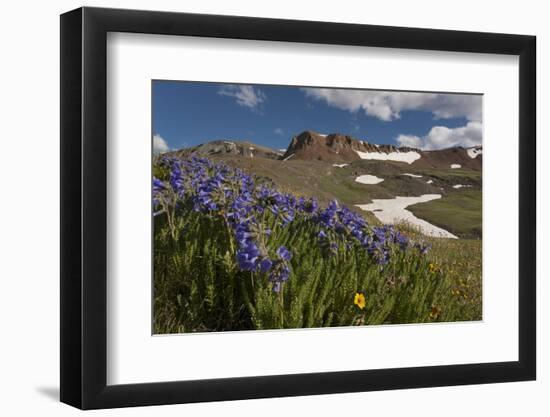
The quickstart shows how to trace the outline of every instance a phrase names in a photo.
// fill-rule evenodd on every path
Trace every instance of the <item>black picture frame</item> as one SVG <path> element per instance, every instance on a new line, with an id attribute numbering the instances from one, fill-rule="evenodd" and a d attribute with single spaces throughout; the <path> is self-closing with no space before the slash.
<path id="1" fill-rule="evenodd" d="M 89 409 L 321 394 L 534 380 L 536 376 L 536 54 L 536 38 L 532 36 L 288 20 L 96 8 L 84 7 L 61 15 L 61 353 L 61 401 L 82 409 Z M 106 258 L 107 232 L 106 41 L 108 32 L 120 32 L 328 44 L 514 55 L 519 56 L 519 290 L 519 361 L 504 362 L 250 377 L 107 386 L 107 311 Z"/>

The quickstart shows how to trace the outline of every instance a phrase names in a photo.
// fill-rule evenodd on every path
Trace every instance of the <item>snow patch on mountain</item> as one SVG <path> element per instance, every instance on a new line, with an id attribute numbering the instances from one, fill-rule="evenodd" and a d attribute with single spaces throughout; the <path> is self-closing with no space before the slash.
<path id="1" fill-rule="evenodd" d="M 392 152 L 388 153 L 380 152 L 364 152 L 355 150 L 361 159 L 372 160 L 376 160 L 404 162 L 411 164 L 422 157 L 418 152 L 413 151 L 401 152 Z"/>
<path id="2" fill-rule="evenodd" d="M 393 199 L 373 199 L 371 204 L 357 205 L 360 209 L 373 212 L 376 217 L 383 223 L 388 223 L 392 224 L 404 222 L 412 225 L 416 227 L 424 234 L 428 236 L 444 238 L 450 238 L 457 239 L 458 237 L 445 230 L 434 225 L 424 220 L 418 218 L 411 212 L 405 209 L 411 205 L 426 202 L 441 198 L 441 194 L 426 194 L 418 197 L 397 197 Z"/>
<path id="3" fill-rule="evenodd" d="M 474 148 L 469 148 L 466 150 L 469 157 L 473 159 L 475 159 L 477 156 L 482 154 L 482 149 L 477 147 L 472 147 Z"/>
<path id="4" fill-rule="evenodd" d="M 361 175 L 355 179 L 355 181 L 364 184 L 372 185 L 377 184 L 385 180 L 372 175 Z"/>

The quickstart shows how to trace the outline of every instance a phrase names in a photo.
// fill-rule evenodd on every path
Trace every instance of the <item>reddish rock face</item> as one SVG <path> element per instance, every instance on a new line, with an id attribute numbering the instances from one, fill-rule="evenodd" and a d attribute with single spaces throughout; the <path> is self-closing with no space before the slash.
<path id="1" fill-rule="evenodd" d="M 372 153 L 390 153 L 417 152 L 421 157 L 412 164 L 416 166 L 430 168 L 450 168 L 450 164 L 458 164 L 465 168 L 476 169 L 481 169 L 482 163 L 482 155 L 480 154 L 474 158 L 470 157 L 466 149 L 459 147 L 433 151 L 428 151 L 407 147 L 398 147 L 394 145 L 376 145 L 352 137 L 348 135 L 335 134 L 324 135 L 311 131 L 305 131 L 292 138 L 291 142 L 282 159 L 288 159 L 317 160 L 335 163 L 350 162 L 362 159 L 357 152 Z"/>
<path id="2" fill-rule="evenodd" d="M 358 154 L 352 149 L 356 140 L 349 136 L 337 134 L 333 134 L 325 136 L 311 131 L 306 131 L 293 138 L 282 159 L 287 158 L 294 154 L 293 158 L 309 160 L 319 160 L 329 162 L 347 162 L 360 159 Z"/>

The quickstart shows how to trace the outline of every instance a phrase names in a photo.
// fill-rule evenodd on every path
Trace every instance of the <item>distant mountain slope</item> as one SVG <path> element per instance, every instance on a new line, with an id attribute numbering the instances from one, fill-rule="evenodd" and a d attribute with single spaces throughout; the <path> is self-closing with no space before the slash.
<path id="1" fill-rule="evenodd" d="M 316 197 L 324 204 L 335 198 L 365 216 L 371 221 L 375 221 L 372 213 L 361 210 L 355 206 L 369 204 L 374 199 L 391 199 L 397 197 L 415 197 L 428 194 L 442 195 L 441 201 L 426 203 L 419 210 L 419 217 L 462 238 L 481 238 L 481 218 L 482 174 L 481 169 L 482 147 L 466 149 L 458 147 L 434 151 L 425 151 L 413 148 L 401 148 L 391 145 L 375 145 L 349 136 L 336 134 L 325 135 L 307 131 L 294 137 L 285 152 L 275 150 L 246 141 L 228 140 L 218 140 L 168 153 L 174 157 L 202 156 L 222 161 L 256 175 L 264 180 L 273 182 L 282 189 L 300 195 Z M 377 179 L 371 183 L 364 179 Z M 445 210 L 445 217 L 439 214 Z"/>
<path id="2" fill-rule="evenodd" d="M 468 149 L 458 147 L 440 150 L 428 151 L 406 147 L 399 147 L 392 145 L 378 145 L 354 138 L 348 135 L 334 134 L 324 135 L 311 131 L 305 131 L 293 138 L 282 158 L 286 160 L 292 159 L 311 160 L 316 160 L 334 163 L 347 163 L 363 159 L 401 162 L 414 165 L 423 168 L 466 168 L 480 170 L 482 165 L 482 146 Z"/>
<path id="3" fill-rule="evenodd" d="M 273 182 L 281 189 L 298 195 L 315 197 L 324 205 L 334 198 L 373 221 L 372 214 L 361 210 L 354 205 L 371 203 L 373 199 L 390 199 L 399 196 L 420 196 L 426 194 L 440 194 L 444 201 L 450 196 L 457 203 L 456 212 L 443 219 L 437 218 L 434 224 L 462 238 L 481 237 L 481 231 L 477 221 L 468 223 L 464 219 L 479 219 L 481 212 L 468 206 L 462 207 L 460 201 L 467 196 L 473 195 L 481 202 L 482 174 L 480 170 L 466 169 L 453 169 L 423 168 L 401 162 L 372 160 L 357 160 L 340 167 L 323 161 L 292 159 L 288 161 L 245 157 L 240 155 L 220 154 L 210 157 L 214 160 L 221 160 L 232 166 L 237 167 L 264 180 Z M 365 176 L 373 176 L 384 181 L 369 184 L 357 180 Z M 434 217 L 425 209 L 420 217 L 430 222 Z"/>
<path id="4" fill-rule="evenodd" d="M 192 147 L 170 152 L 169 154 L 176 156 L 187 156 L 193 154 L 205 156 L 222 155 L 234 155 L 252 158 L 256 157 L 272 159 L 280 159 L 283 153 L 273 149 L 252 143 L 248 141 L 224 140 L 216 140 Z"/>
<path id="5" fill-rule="evenodd" d="M 419 151 L 421 154 L 421 158 L 414 162 L 414 165 L 420 168 L 467 168 L 477 170 L 482 170 L 482 146 L 477 146 L 479 147 L 469 148 L 457 147 L 445 149 L 429 151 Z"/>

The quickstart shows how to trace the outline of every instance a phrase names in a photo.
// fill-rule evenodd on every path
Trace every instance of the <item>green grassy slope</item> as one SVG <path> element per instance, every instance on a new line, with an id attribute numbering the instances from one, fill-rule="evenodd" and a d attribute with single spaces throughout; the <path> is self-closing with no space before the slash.
<path id="1" fill-rule="evenodd" d="M 442 199 L 411 206 L 415 215 L 445 229 L 462 238 L 481 238 L 481 190 L 482 180 L 480 171 L 465 169 L 422 169 L 403 163 L 382 161 L 354 161 L 344 168 L 336 167 L 330 163 L 318 161 L 292 160 L 284 161 L 225 155 L 219 157 L 230 165 L 238 167 L 246 171 L 271 180 L 283 190 L 300 195 L 315 196 L 323 203 L 335 198 L 350 207 L 359 204 L 368 204 L 374 199 L 388 199 L 397 196 L 418 196 L 424 194 L 442 194 Z M 357 177 L 365 174 L 375 175 L 385 180 L 375 185 L 366 185 L 354 181 Z M 363 213 L 371 222 L 374 218 L 372 213 L 355 209 Z M 455 184 L 467 185 L 469 188 L 453 189 Z M 422 175 L 420 179 L 403 174 Z"/>
<path id="2" fill-rule="evenodd" d="M 441 199 L 414 205 L 407 207 L 416 216 L 425 220 L 433 224 L 444 228 L 452 233 L 464 238 L 480 238 L 482 235 L 482 194 L 480 190 L 462 189 L 448 195 Z"/>

